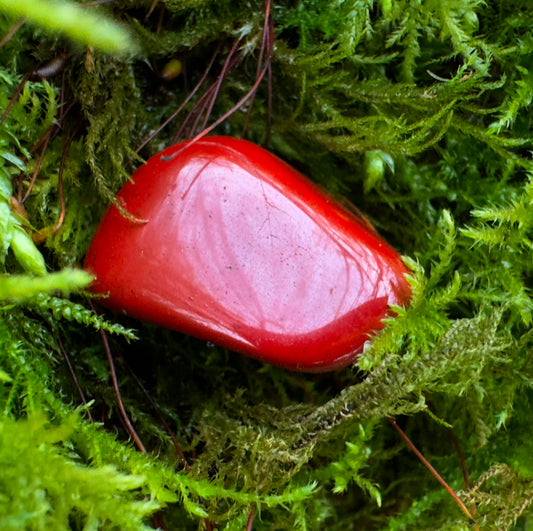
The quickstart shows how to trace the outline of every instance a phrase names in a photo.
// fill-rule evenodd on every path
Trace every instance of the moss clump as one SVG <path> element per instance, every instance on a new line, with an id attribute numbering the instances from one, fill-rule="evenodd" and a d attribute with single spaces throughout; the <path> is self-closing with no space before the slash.
<path id="1" fill-rule="evenodd" d="M 533 84 L 533 9 L 527 1 L 309 0 L 275 2 L 271 10 L 276 39 L 272 61 L 272 113 L 266 83 L 261 84 L 250 109 L 235 112 L 216 132 L 239 136 L 246 123 L 248 138 L 260 143 L 270 135 L 270 148 L 333 193 L 354 202 L 392 244 L 404 254 L 412 270 L 413 301 L 369 345 L 353 369 L 319 376 L 292 374 L 177 334 L 112 315 L 96 316 L 82 293 L 88 278 L 70 269 L 80 264 L 100 216 L 135 166 L 178 136 L 187 112 L 193 111 L 205 88 L 192 97 L 179 117 L 136 154 L 136 148 L 186 99 L 218 49 L 205 84 L 214 82 L 237 38 L 239 59 L 225 75 L 212 110 L 212 122 L 245 95 L 255 81 L 264 21 L 264 3 L 219 1 L 118 2 L 98 7 L 99 14 L 122 24 L 136 43 L 117 56 L 104 55 L 105 43 L 89 23 L 81 44 L 31 14 L 38 2 L 20 2 L 35 25 L 21 24 L 0 1 L 0 34 L 8 36 L 0 49 L 0 296 L 0 529 L 150 529 L 164 524 L 170 529 L 243 529 L 253 515 L 253 529 L 470 529 L 469 522 L 386 422 L 393 417 L 474 512 L 479 529 L 527 529 L 533 496 L 533 455 L 530 411 L 533 394 L 532 277 L 533 197 L 531 147 Z M 114 333 L 110 340 L 125 406 L 149 452 L 135 451 L 121 422 L 104 349 L 95 328 Z M 169 82 L 158 76 L 167 62 L 177 57 L 185 66 L 183 73 Z M 46 79 L 26 74 L 60 58 Z M 465 480 L 456 444 L 460 445 L 469 479 Z M 178 443 L 191 470 L 185 470 L 174 443 Z M 93 16 L 94 5 L 75 12 Z M 33 175 L 35 183 L 23 202 Z"/>

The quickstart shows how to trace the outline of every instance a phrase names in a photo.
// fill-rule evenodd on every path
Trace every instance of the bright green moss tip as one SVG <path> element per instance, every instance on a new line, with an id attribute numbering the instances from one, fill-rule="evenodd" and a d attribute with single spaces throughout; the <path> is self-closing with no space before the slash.
<path id="1" fill-rule="evenodd" d="M 90 8 L 84 8 L 79 5 L 66 1 L 30 0 L 0 0 L 0 10 L 17 17 L 24 17 L 29 21 L 40 26 L 52 32 L 59 32 L 82 44 L 87 45 L 108 53 L 135 52 L 136 46 L 129 34 L 124 28 L 108 19 Z"/>
<path id="2" fill-rule="evenodd" d="M 56 273 L 52 273 L 41 277 L 34 277 L 23 275 L 4 275 L 0 276 L 0 300 L 18 300 L 36 296 L 41 293 L 59 290 L 64 292 L 83 288 L 89 284 L 92 278 L 87 272 L 80 270 L 67 269 Z"/>

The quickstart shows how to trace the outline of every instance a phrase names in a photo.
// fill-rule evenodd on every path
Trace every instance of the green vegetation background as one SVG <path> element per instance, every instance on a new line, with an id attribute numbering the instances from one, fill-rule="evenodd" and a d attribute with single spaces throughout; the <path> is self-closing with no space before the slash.
<path id="1" fill-rule="evenodd" d="M 225 114 L 254 84 L 265 10 L 259 0 L 138 0 L 76 6 L 38 0 L 0 0 L 1 36 L 20 26 L 0 47 L 0 259 L 0 526 L 1 530 L 150 529 L 165 521 L 167 529 L 244 529 L 253 510 L 253 529 L 360 530 L 473 529 L 470 522 L 386 422 L 393 417 L 474 512 L 479 529 L 529 529 L 533 491 L 533 434 L 532 277 L 533 197 L 531 143 L 533 127 L 533 7 L 528 0 L 296 0 L 274 1 L 272 12 L 276 41 L 272 62 L 271 149 L 335 195 L 351 200 L 405 257 L 412 269 L 413 302 L 369 346 L 354 368 L 318 376 L 288 373 L 181 335 L 108 314 L 94 315 L 82 291 L 89 280 L 78 269 L 99 219 L 115 193 L 141 161 L 133 150 L 184 101 L 219 46 L 209 83 L 213 83 L 232 44 L 240 36 L 242 60 L 225 77 L 210 120 Z M 137 452 L 121 424 L 99 328 L 108 329 L 124 403 L 149 453 Z M 267 84 L 262 82 L 251 111 L 247 137 L 260 144 L 266 137 L 268 109 Z M 144 160 L 173 141 L 184 114 L 139 152 Z M 12 199 L 25 194 L 44 145 L 31 148 L 51 130 L 35 185 L 21 210 Z M 64 67 L 48 77 L 21 81 L 33 68 L 64 57 Z M 247 114 L 241 110 L 232 115 L 216 132 L 240 137 Z M 186 66 L 179 76 L 167 82 L 158 73 L 175 57 Z M 63 154 L 64 223 L 56 234 L 53 230 L 61 213 L 59 170 Z M 191 469 L 185 472 L 164 423 L 184 450 Z M 67 356 L 89 403 L 84 406 L 68 369 Z M 464 456 L 469 483 L 463 480 L 457 442 Z M 37 250 L 29 235 L 45 237 Z"/>

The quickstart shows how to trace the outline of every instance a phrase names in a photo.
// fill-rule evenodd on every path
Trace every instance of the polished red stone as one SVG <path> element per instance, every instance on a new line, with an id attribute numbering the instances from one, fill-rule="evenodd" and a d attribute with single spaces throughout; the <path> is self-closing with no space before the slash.
<path id="1" fill-rule="evenodd" d="M 383 327 L 382 319 L 389 314 L 389 304 L 406 304 L 411 294 L 404 276 L 406 270 L 398 254 L 362 221 L 292 168 L 265 150 L 247 141 L 224 137 L 212 137 L 201 140 L 172 157 L 184 144 L 171 147 L 152 158 L 138 170 L 118 194 L 118 199 L 132 215 L 147 222 L 136 223 L 121 215 L 115 205 L 108 208 L 86 256 L 85 267 L 96 275 L 93 290 L 110 295 L 101 303 L 114 310 L 204 339 L 266 362 L 294 370 L 318 372 L 336 369 L 350 364 L 373 333 Z"/>

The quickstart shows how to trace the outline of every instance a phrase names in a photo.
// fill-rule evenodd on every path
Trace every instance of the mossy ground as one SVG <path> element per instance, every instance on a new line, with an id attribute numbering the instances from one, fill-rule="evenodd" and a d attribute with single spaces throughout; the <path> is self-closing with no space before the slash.
<path id="1" fill-rule="evenodd" d="M 87 9 L 119 22 L 132 36 L 117 41 L 125 50 L 110 56 L 99 50 L 114 40 L 99 36 L 90 19 L 86 32 L 67 32 L 32 15 L 34 0 L 23 14 L 30 19 L 0 49 L 0 111 L 6 110 L 25 74 L 36 66 L 64 56 L 64 67 L 45 79 L 29 79 L 0 126 L 0 227 L 2 263 L 0 329 L 0 529 L 151 529 L 164 522 L 168 529 L 244 529 L 253 510 L 253 529 L 408 529 L 472 529 L 466 517 L 401 440 L 387 419 L 393 418 L 467 503 L 480 529 L 528 529 L 533 496 L 532 357 L 533 203 L 531 140 L 533 129 L 533 8 L 528 1 L 464 0 L 299 0 L 274 2 L 271 10 L 276 39 L 272 60 L 272 110 L 269 114 L 267 83 L 261 84 L 250 111 L 238 110 L 215 131 L 239 137 L 248 119 L 247 138 L 261 144 L 271 129 L 270 148 L 335 195 L 353 202 L 407 259 L 412 271 L 413 299 L 371 344 L 353 368 L 322 376 L 288 373 L 176 333 L 109 314 L 95 316 L 81 291 L 88 279 L 76 272 L 107 203 L 141 161 L 170 143 L 200 94 L 194 97 L 183 114 L 136 155 L 136 146 L 180 105 L 202 75 L 216 48 L 220 49 L 206 83 L 212 83 L 237 37 L 242 60 L 224 77 L 210 121 L 229 110 L 254 84 L 264 19 L 263 2 L 159 0 L 150 14 L 151 1 L 120 1 Z M 97 330 L 107 329 L 125 405 L 149 453 L 135 451 L 120 420 L 104 350 Z M 22 211 L 10 199 L 23 196 L 46 143 L 39 175 Z M 17 21 L 7 2 L 0 2 L 0 33 L 5 36 Z M 23 272 L 40 273 L 41 256 L 26 235 L 39 232 L 45 240 L 39 247 L 51 276 L 31 277 Z M 157 74 L 175 57 L 186 66 L 179 76 L 167 82 Z M 168 431 L 180 444 L 192 469 L 184 471 Z M 83 406 L 65 358 L 69 359 L 88 404 Z M 464 456 L 470 484 L 465 485 L 456 442 Z M 65 201 L 65 218 L 57 234 L 53 229 L 61 215 L 61 195 Z M 50 131 L 49 140 L 31 150 Z"/>

